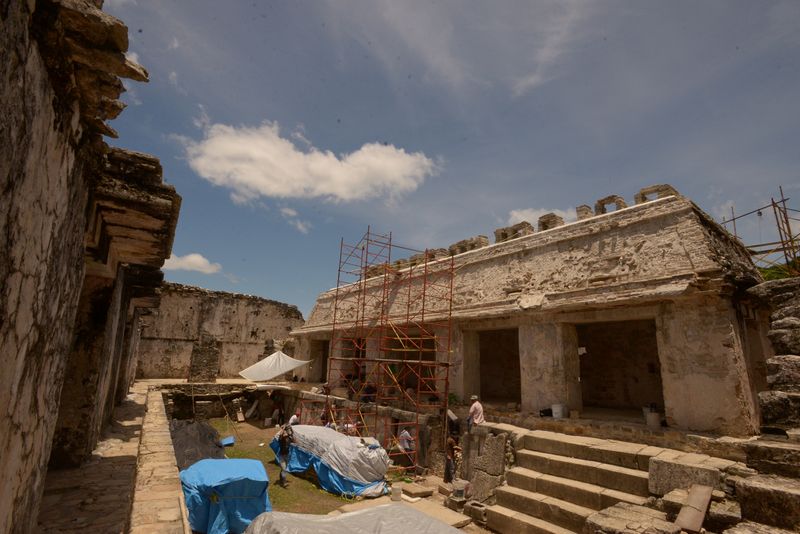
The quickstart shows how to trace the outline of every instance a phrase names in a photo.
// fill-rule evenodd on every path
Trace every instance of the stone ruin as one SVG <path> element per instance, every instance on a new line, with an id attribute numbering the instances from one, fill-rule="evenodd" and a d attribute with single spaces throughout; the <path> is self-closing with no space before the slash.
<path id="1" fill-rule="evenodd" d="M 152 309 L 143 322 L 140 338 L 135 357 L 138 363 L 137 378 L 179 378 L 197 382 L 212 382 L 219 378 L 239 378 L 239 372 L 279 349 L 291 355 L 293 351 L 288 332 L 303 324 L 303 318 L 296 306 L 254 296 L 209 290 L 173 283 L 163 283 L 159 306 Z"/>
<path id="2" fill-rule="evenodd" d="M 147 82 L 148 72 L 124 55 L 129 43 L 127 26 L 98 9 L 102 2 L 63 0 L 5 3 L 0 13 L 0 192 L 0 353 L 5 358 L 0 389 L 0 447 L 4 451 L 0 465 L 0 532 L 26 532 L 34 529 L 48 463 L 54 466 L 74 465 L 86 459 L 97 441 L 101 427 L 109 421 L 114 405 L 126 396 L 135 369 L 132 352 L 142 311 L 157 304 L 163 260 L 170 255 L 181 200 L 172 186 L 164 184 L 159 160 L 147 155 L 106 145 L 102 136 L 117 137 L 106 121 L 115 118 L 125 107 L 118 97 L 124 91 L 120 77 Z"/>

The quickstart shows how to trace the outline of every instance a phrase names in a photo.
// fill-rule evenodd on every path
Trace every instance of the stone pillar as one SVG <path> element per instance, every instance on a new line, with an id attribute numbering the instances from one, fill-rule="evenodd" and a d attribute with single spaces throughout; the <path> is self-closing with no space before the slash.
<path id="1" fill-rule="evenodd" d="M 656 320 L 658 349 L 661 368 L 666 417 L 669 425 L 680 429 L 713 432 L 736 436 L 746 436 L 756 434 L 758 427 L 757 408 L 750 393 L 751 389 L 747 371 L 747 363 L 743 353 L 742 336 L 732 304 L 720 297 L 707 297 L 703 299 L 681 301 L 663 305 Z"/>
<path id="2" fill-rule="evenodd" d="M 565 404 L 571 409 L 580 409 L 581 403 L 577 334 L 574 325 L 557 323 L 532 323 L 519 326 L 520 352 L 520 368 L 522 391 L 522 410 L 535 413 L 556 403 Z"/>
<path id="3" fill-rule="evenodd" d="M 201 333 L 200 338 L 193 343 L 188 381 L 191 382 L 215 382 L 219 372 L 221 343 L 212 335 L 205 333 Z"/>
<path id="4" fill-rule="evenodd" d="M 462 400 L 468 401 L 470 395 L 475 394 L 480 395 L 480 361 L 479 338 L 478 332 L 474 331 L 462 331 L 462 357 L 463 361 L 462 370 Z"/>
<path id="5" fill-rule="evenodd" d="M 121 403 L 126 397 L 134 379 L 137 365 L 137 361 L 136 356 L 138 352 L 138 346 L 141 332 L 140 319 L 141 309 L 135 308 L 130 319 L 126 325 L 125 340 L 123 346 L 125 353 L 116 388 L 116 400 L 117 404 Z"/>
<path id="6" fill-rule="evenodd" d="M 97 442 L 108 405 L 107 400 L 109 395 L 113 397 L 114 373 L 119 346 L 120 321 L 124 321 L 124 269 L 120 268 L 116 279 L 88 276 L 84 280 L 75 327 L 75 340 L 68 358 L 57 426 L 50 458 L 51 467 L 77 466 L 88 458 Z"/>

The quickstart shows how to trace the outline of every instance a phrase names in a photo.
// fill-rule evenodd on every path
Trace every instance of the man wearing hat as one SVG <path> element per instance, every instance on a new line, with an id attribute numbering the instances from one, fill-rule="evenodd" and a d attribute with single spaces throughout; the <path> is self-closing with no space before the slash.
<path id="1" fill-rule="evenodd" d="M 468 416 L 467 420 L 468 426 L 468 433 L 471 429 L 472 425 L 476 425 L 484 423 L 485 419 L 483 413 L 483 408 L 481 404 L 478 399 L 478 396 L 473 394 L 470 398 L 472 404 L 470 407 Z"/>

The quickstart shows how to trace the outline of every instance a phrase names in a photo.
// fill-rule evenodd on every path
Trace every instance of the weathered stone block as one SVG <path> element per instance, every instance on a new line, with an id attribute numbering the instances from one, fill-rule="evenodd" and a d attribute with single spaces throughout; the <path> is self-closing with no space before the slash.
<path id="1" fill-rule="evenodd" d="M 649 480 L 648 484 L 650 493 L 658 495 L 664 495 L 675 489 L 688 488 L 693 484 L 706 485 L 716 489 L 723 489 L 722 482 L 722 474 L 718 469 L 699 465 L 688 464 L 675 461 L 656 458 L 651 458 L 649 465 Z"/>
<path id="2" fill-rule="evenodd" d="M 747 465 L 761 473 L 800 478 L 800 443 L 792 443 L 759 441 L 743 445 L 747 455 Z"/>
<path id="3" fill-rule="evenodd" d="M 738 480 L 736 484 L 736 493 L 741 506 L 743 519 L 789 529 L 800 529 L 800 481 L 771 475 L 760 475 Z"/>
<path id="4" fill-rule="evenodd" d="M 583 220 L 594 216 L 594 213 L 592 209 L 589 205 L 584 204 L 579 206 L 575 207 L 577 220 Z"/>
<path id="5" fill-rule="evenodd" d="M 610 195 L 597 201 L 595 205 L 595 215 L 605 214 L 607 211 L 606 205 L 610 204 L 614 204 L 616 210 L 622 209 L 627 207 L 625 200 L 621 196 L 617 195 Z"/>
<path id="6" fill-rule="evenodd" d="M 800 425 L 800 393 L 777 391 L 759 392 L 759 404 L 761 409 L 762 423 L 766 425 L 777 425 L 796 426 Z"/>
<path id="7" fill-rule="evenodd" d="M 784 529 L 763 524 L 745 521 L 729 529 L 725 530 L 723 534 L 792 534 L 792 532 Z"/>
<path id="8" fill-rule="evenodd" d="M 495 239 L 495 243 L 499 243 L 522 236 L 533 234 L 535 230 L 531 224 L 527 221 L 523 221 L 508 227 L 499 228 L 494 231 Z"/>
<path id="9" fill-rule="evenodd" d="M 554 213 L 548 213 L 538 218 L 538 231 L 543 231 L 558 227 L 564 225 L 564 218 Z"/>
<path id="10" fill-rule="evenodd" d="M 484 442 L 479 455 L 474 460 L 472 466 L 473 470 L 478 470 L 495 476 L 504 474 L 505 462 L 505 445 L 508 434 L 502 433 L 496 436 L 492 435 L 487 436 Z"/>
<path id="11" fill-rule="evenodd" d="M 768 383 L 772 389 L 793 392 L 791 391 L 800 392 L 800 356 L 794 355 L 782 355 L 768 359 L 767 362 Z"/>
<path id="12" fill-rule="evenodd" d="M 471 499 L 483 502 L 493 495 L 495 489 L 503 483 L 503 476 L 493 476 L 481 471 L 474 471 L 470 483 L 469 495 Z"/>
<path id="13" fill-rule="evenodd" d="M 487 511 L 488 507 L 482 503 L 474 500 L 470 500 L 465 503 L 463 507 L 463 513 L 471 518 L 476 522 L 481 524 L 485 524 L 487 520 Z"/>
<path id="14" fill-rule="evenodd" d="M 675 188 L 668 184 L 656 184 L 641 189 L 634 197 L 635 203 L 637 204 L 641 204 L 650 200 L 648 197 L 654 195 L 658 198 L 663 198 L 669 196 L 678 196 L 679 194 Z"/>
<path id="15" fill-rule="evenodd" d="M 678 526 L 667 521 L 664 513 L 644 507 L 623 503 L 619 503 L 611 507 L 597 512 L 588 517 L 582 531 L 586 534 L 594 534 L 598 533 L 609 534 L 631 534 L 635 533 L 660 534 L 679 534 L 681 530 Z"/>
<path id="16" fill-rule="evenodd" d="M 779 328 L 768 331 L 768 336 L 773 346 L 774 352 L 777 354 L 795 354 L 800 353 L 800 328 Z"/>

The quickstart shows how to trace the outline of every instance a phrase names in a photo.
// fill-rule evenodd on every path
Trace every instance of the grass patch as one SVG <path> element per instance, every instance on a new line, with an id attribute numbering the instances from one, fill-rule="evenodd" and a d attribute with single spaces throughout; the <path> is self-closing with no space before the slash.
<path id="1" fill-rule="evenodd" d="M 326 514 L 351 501 L 343 497 L 332 494 L 320 489 L 313 481 L 313 472 L 308 479 L 288 474 L 289 488 L 282 488 L 278 484 L 280 469 L 275 462 L 275 456 L 269 444 L 276 432 L 275 428 L 262 429 L 248 422 L 242 423 L 234 423 L 223 418 L 209 419 L 210 424 L 219 432 L 221 437 L 232 435 L 237 438 L 234 445 L 226 448 L 226 457 L 256 459 L 263 463 L 267 471 L 270 482 L 268 491 L 270 500 L 274 511 L 314 514 Z"/>

